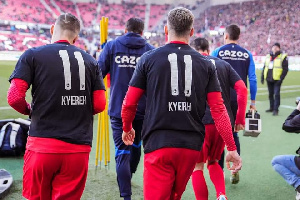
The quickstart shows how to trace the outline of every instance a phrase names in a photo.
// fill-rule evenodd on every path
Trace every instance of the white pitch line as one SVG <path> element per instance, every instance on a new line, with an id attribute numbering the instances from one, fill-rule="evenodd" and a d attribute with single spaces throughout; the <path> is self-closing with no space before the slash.
<path id="1" fill-rule="evenodd" d="M 287 89 L 296 88 L 300 88 L 300 85 L 291 85 L 289 86 L 281 86 L 281 89 Z M 267 86 L 263 88 L 257 88 L 258 92 L 260 90 L 268 90 Z"/>
<path id="2" fill-rule="evenodd" d="M 8 107 L 0 107 L 0 110 L 9 110 L 13 108 L 6 106 Z"/>
<path id="3" fill-rule="evenodd" d="M 280 106 L 280 107 L 294 110 L 297 108 L 295 106 L 281 105 Z"/>
<path id="4" fill-rule="evenodd" d="M 281 94 L 284 93 L 289 93 L 296 92 L 300 92 L 300 89 L 296 89 L 298 90 L 284 90 L 280 92 Z M 257 93 L 257 96 L 263 95 L 267 95 L 270 93 L 266 92 L 263 92 L 265 93 Z"/>

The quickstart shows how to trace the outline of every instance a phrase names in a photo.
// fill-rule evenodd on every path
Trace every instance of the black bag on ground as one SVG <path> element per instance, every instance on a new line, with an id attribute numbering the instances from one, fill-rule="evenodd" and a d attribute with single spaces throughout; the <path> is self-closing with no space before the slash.
<path id="1" fill-rule="evenodd" d="M 29 129 L 30 121 L 25 120 L 21 119 L 13 119 L 11 120 L 0 120 L 0 156 L 18 156 L 22 155 L 25 151 L 26 144 L 27 140 L 27 134 Z"/>

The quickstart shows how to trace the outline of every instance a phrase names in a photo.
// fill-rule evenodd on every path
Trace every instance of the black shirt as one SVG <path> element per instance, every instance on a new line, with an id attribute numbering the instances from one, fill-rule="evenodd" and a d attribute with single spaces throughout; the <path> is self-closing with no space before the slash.
<path id="1" fill-rule="evenodd" d="M 93 91 L 98 90 L 105 90 L 100 70 L 95 59 L 84 51 L 74 46 L 67 43 L 56 43 L 48 45 L 30 49 L 25 52 L 20 58 L 16 65 L 15 69 L 9 80 L 16 78 L 22 79 L 27 82 L 29 86 L 32 85 L 32 110 L 31 117 L 32 121 L 30 126 L 29 135 L 34 137 L 53 138 L 67 142 L 77 144 L 92 144 L 93 130 L 93 105 L 92 100 Z"/>
<path id="2" fill-rule="evenodd" d="M 207 93 L 221 90 L 217 77 L 216 70 L 211 61 L 194 50 L 188 45 L 171 43 L 157 49 L 149 51 L 143 55 L 138 63 L 129 86 L 137 87 L 146 90 L 146 111 L 142 135 L 145 153 L 148 153 L 164 147 L 186 148 L 200 151 L 201 149 L 204 137 L 204 126 L 202 121 L 205 111 Z"/>
<path id="3" fill-rule="evenodd" d="M 286 131 L 287 132 L 289 132 L 300 133 L 300 111 L 297 109 L 295 109 L 287 118 L 284 123 L 282 127 L 282 129 Z"/>
<path id="4" fill-rule="evenodd" d="M 229 63 L 218 58 L 210 56 L 206 57 L 211 60 L 215 65 L 217 70 L 217 73 L 220 84 L 222 91 L 222 97 L 231 121 L 232 127 L 234 124 L 234 119 L 230 104 L 230 89 L 234 89 L 234 86 L 237 81 L 242 80 L 235 70 L 232 67 Z M 211 115 L 209 106 L 207 105 L 205 114 L 203 119 L 203 123 L 206 124 L 214 124 L 214 120 L 213 120 Z"/>

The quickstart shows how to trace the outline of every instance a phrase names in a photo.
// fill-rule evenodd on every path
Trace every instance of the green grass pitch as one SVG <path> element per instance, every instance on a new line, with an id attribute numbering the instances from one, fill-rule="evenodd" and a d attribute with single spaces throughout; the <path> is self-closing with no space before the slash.
<path id="1" fill-rule="evenodd" d="M 300 81 L 299 83 L 300 72 L 290 71 L 282 86 L 282 106 L 278 117 L 274 117 L 263 112 L 269 107 L 266 86 L 258 83 L 257 109 L 261 113 L 263 130 L 261 134 L 258 138 L 243 137 L 241 132 L 240 134 L 242 159 L 243 159 L 243 168 L 240 174 L 240 183 L 237 185 L 231 185 L 229 181 L 229 171 L 225 170 L 226 187 L 228 198 L 232 200 L 290 200 L 295 198 L 295 192 L 278 174 L 274 172 L 271 166 L 271 161 L 273 156 L 283 154 L 294 154 L 295 150 L 299 147 L 300 135 L 294 134 L 288 134 L 281 130 L 282 123 L 295 105 L 295 97 L 300 95 Z M 91 200 L 95 199 L 108 200 L 120 199 L 116 180 L 114 156 L 114 149 L 112 137 L 110 139 L 111 157 L 111 161 L 109 169 L 104 168 L 95 170 L 94 164 L 95 156 L 95 145 L 96 137 L 95 135 L 93 149 L 90 157 L 89 174 L 84 193 L 82 199 Z M 9 86 L 8 79 L 14 68 L 15 62 L 2 62 L 0 64 L 0 119 L 24 117 L 8 107 L 6 99 L 6 94 Z M 22 187 L 22 171 L 23 161 L 21 157 L 19 158 L 0 158 L 0 168 L 4 168 L 11 172 L 14 178 L 14 183 L 11 189 L 4 199 L 13 200 L 23 199 L 21 195 Z M 133 177 L 133 199 L 138 200 L 143 199 L 142 185 L 143 181 L 142 171 L 143 169 L 143 158 L 141 161 L 138 170 Z M 195 199 L 190 181 L 182 198 L 185 200 Z M 206 170 L 205 173 L 209 189 L 209 200 L 215 199 L 215 192 Z M 258 80 L 260 80 L 261 71 L 257 71 Z M 30 100 L 30 93 L 28 92 L 27 99 Z M 94 129 L 96 133 L 96 123 Z"/>

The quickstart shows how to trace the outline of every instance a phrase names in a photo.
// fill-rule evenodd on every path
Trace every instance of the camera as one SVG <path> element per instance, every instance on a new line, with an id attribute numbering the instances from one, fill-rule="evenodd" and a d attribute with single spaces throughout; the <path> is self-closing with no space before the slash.
<path id="1" fill-rule="evenodd" d="M 300 156 L 300 146 L 297 151 L 296 149 L 296 154 L 299 154 Z"/>
<path id="2" fill-rule="evenodd" d="M 300 100 L 300 97 L 297 97 L 295 103 L 296 101 L 296 105 L 298 105 Z"/>

